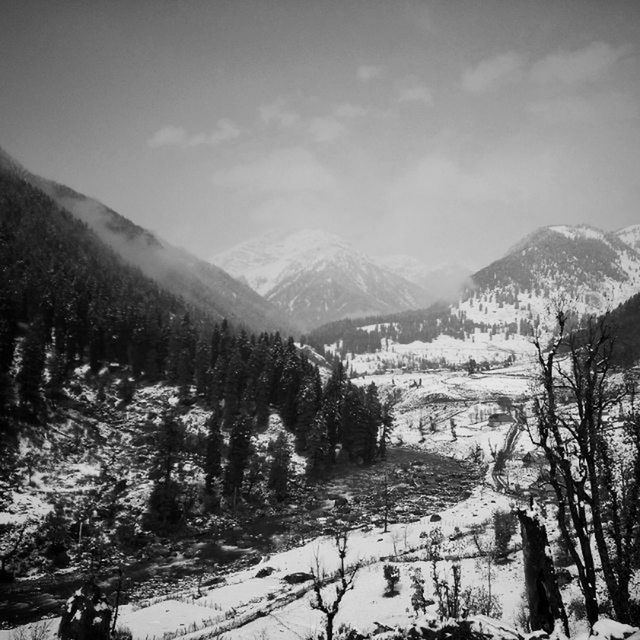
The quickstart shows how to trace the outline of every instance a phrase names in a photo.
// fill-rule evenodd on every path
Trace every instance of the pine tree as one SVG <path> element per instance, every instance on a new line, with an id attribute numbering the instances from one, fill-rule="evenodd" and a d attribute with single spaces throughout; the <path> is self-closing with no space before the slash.
<path id="1" fill-rule="evenodd" d="M 241 355 L 240 349 L 236 346 L 233 351 L 226 370 L 224 392 L 224 403 L 223 424 L 227 430 L 231 430 L 235 423 L 236 417 L 240 408 L 240 401 L 242 397 L 244 382 L 244 366 Z"/>
<path id="2" fill-rule="evenodd" d="M 267 429 L 269 423 L 270 409 L 270 400 L 273 369 L 272 357 L 268 357 L 264 367 L 257 380 L 255 390 L 255 407 L 256 429 L 259 433 Z"/>
<path id="3" fill-rule="evenodd" d="M 206 423 L 207 429 L 207 445 L 204 469 L 205 473 L 205 488 L 208 493 L 212 493 L 216 479 L 220 477 L 222 472 L 221 461 L 223 442 L 222 434 L 220 430 L 221 416 L 220 406 L 216 403 L 210 416 Z"/>
<path id="4" fill-rule="evenodd" d="M 367 388 L 365 399 L 367 417 L 365 438 L 363 444 L 363 460 L 365 464 L 369 464 L 373 462 L 378 451 L 378 435 L 382 421 L 382 407 L 379 399 L 376 385 L 372 382 Z"/>
<path id="5" fill-rule="evenodd" d="M 0 414 L 10 406 L 13 402 L 13 382 L 10 374 L 13 361 L 16 342 L 16 327 L 8 311 L 5 317 L 0 312 Z"/>
<path id="6" fill-rule="evenodd" d="M 308 451 L 306 473 L 311 479 L 318 479 L 324 477 L 327 469 L 333 460 L 332 448 L 328 438 L 326 420 L 323 412 L 319 411 L 316 415 L 307 439 L 307 447 Z"/>
<path id="7" fill-rule="evenodd" d="M 291 457 L 291 451 L 286 437 L 284 433 L 280 433 L 276 439 L 270 443 L 273 452 L 273 456 L 269 470 L 268 487 L 273 493 L 277 501 L 283 501 L 287 496 L 290 471 Z"/>
<path id="8" fill-rule="evenodd" d="M 31 323 L 23 343 L 21 366 L 16 378 L 18 385 L 19 396 L 21 407 L 27 409 L 33 414 L 37 412 L 42 404 L 41 389 L 45 364 L 45 355 L 46 339 L 44 327 L 40 318 Z"/>
<path id="9" fill-rule="evenodd" d="M 185 435 L 184 428 L 173 409 L 169 409 L 165 412 L 157 434 L 157 448 L 149 476 L 155 482 L 149 499 L 148 512 L 145 517 L 145 525 L 150 529 L 162 531 L 176 526 L 181 520 L 183 513 L 181 503 L 181 487 L 174 477 L 175 472 L 178 471 L 183 456 Z"/>
<path id="10" fill-rule="evenodd" d="M 185 432 L 184 425 L 180 422 L 174 409 L 169 409 L 164 412 L 158 431 L 156 441 L 156 450 L 150 473 L 150 479 L 166 482 L 170 481 L 174 473 L 178 469 L 183 457 L 185 438 Z"/>
<path id="11" fill-rule="evenodd" d="M 317 395 L 316 370 L 305 378 L 300 386 L 296 402 L 297 406 L 297 420 L 295 428 L 296 444 L 297 451 L 303 451 L 307 449 L 307 443 L 308 435 L 311 429 L 317 412 L 319 408 L 320 397 Z"/>
<path id="12" fill-rule="evenodd" d="M 292 431 L 295 430 L 298 415 L 297 398 L 300 385 L 301 372 L 302 368 L 295 345 L 292 338 L 289 338 L 285 351 L 281 377 L 279 385 L 278 404 L 282 421 L 286 428 Z"/>
<path id="13" fill-rule="evenodd" d="M 210 365 L 211 359 L 211 341 L 202 331 L 196 344 L 194 366 L 194 381 L 197 395 L 208 397 L 211 392 L 211 387 L 212 369 Z"/>
<path id="14" fill-rule="evenodd" d="M 346 378 L 343 366 L 341 362 L 337 361 L 334 367 L 323 394 L 322 407 L 326 424 L 329 444 L 332 452 L 342 439 L 342 429 L 343 419 L 342 415 L 344 402 L 346 383 Z"/>
<path id="15" fill-rule="evenodd" d="M 231 430 L 227 463 L 224 476 L 223 493 L 227 496 L 237 495 L 241 488 L 247 466 L 248 460 L 252 450 L 251 441 L 253 422 L 249 415 L 245 412 L 241 412 L 236 416 Z"/>

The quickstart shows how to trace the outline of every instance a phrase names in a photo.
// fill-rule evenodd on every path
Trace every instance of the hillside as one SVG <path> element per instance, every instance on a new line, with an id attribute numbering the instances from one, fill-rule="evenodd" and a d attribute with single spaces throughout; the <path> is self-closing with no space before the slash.
<path id="1" fill-rule="evenodd" d="M 101 203 L 70 188 L 32 174 L 6 153 L 0 150 L 0 171 L 20 178 L 47 194 L 54 202 L 90 227 L 101 241 L 108 245 L 122 260 L 138 269 L 169 292 L 180 297 L 216 321 L 226 318 L 234 324 L 242 325 L 253 331 L 269 330 L 279 330 L 286 334 L 296 333 L 296 327 L 273 306 L 258 295 L 250 288 L 234 279 L 222 270 L 168 243 L 149 231 L 137 225 Z"/>
<path id="2" fill-rule="evenodd" d="M 262 237 L 247 241 L 214 257 L 212 261 L 239 279 L 244 281 L 280 309 L 288 314 L 306 330 L 338 319 L 384 313 L 425 306 L 428 296 L 422 288 L 378 264 L 337 236 L 317 230 L 303 230 L 294 232 L 273 232 Z"/>

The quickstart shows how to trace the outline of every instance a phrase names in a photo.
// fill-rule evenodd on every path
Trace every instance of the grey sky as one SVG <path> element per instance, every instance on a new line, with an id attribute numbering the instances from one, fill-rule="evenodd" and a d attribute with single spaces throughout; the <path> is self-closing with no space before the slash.
<path id="1" fill-rule="evenodd" d="M 456 1 L 437 2 L 296 0 L 44 1 L 3 0 L 0 24 L 0 144 L 32 170 L 96 197 L 138 223 L 206 258 L 237 242 L 275 226 L 320 227 L 343 235 L 370 253 L 408 253 L 434 265 L 448 260 L 480 267 L 534 228 L 546 224 L 583 222 L 610 229 L 640 222 L 640 63 L 640 3 L 627 1 Z"/>

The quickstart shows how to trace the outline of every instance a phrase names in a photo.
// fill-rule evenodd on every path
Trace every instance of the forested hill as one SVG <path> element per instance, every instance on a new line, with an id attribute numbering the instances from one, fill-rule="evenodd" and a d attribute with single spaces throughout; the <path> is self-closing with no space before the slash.
<path id="1" fill-rule="evenodd" d="M 51 344 L 57 361 L 51 372 L 52 378 L 63 377 L 70 365 L 88 361 L 94 369 L 112 361 L 130 367 L 135 375 L 144 372 L 151 377 L 159 376 L 164 368 L 167 351 L 167 340 L 173 323 L 181 319 L 194 323 L 204 320 L 204 315 L 189 308 L 183 300 L 165 291 L 135 268 L 127 265 L 88 228 L 41 191 L 15 175 L 0 172 L 0 369 L 3 405 L 11 401 L 8 376 L 14 371 L 14 356 L 18 340 L 24 335 L 21 366 L 16 376 L 22 403 L 26 405 L 37 403 L 46 347 Z"/>
<path id="2" fill-rule="evenodd" d="M 23 180 L 48 195 L 59 206 L 84 223 L 125 262 L 141 270 L 143 274 L 154 280 L 167 291 L 180 297 L 218 322 L 225 318 L 235 325 L 241 325 L 254 332 L 267 331 L 280 331 L 285 334 L 294 335 L 297 329 L 288 318 L 249 287 L 236 280 L 223 270 L 195 257 L 187 252 L 170 244 L 99 202 L 68 187 L 34 175 L 0 148 L 0 171 Z"/>
<path id="3" fill-rule="evenodd" d="M 614 333 L 616 337 L 614 347 L 614 359 L 616 363 L 623 365 L 631 365 L 640 361 L 640 292 L 622 304 L 611 313 L 611 321 Z"/>

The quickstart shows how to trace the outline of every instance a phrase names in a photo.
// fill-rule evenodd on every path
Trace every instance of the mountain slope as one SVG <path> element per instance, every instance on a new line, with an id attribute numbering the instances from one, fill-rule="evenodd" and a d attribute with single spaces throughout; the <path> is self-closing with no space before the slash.
<path id="1" fill-rule="evenodd" d="M 379 257 L 377 260 L 378 264 L 417 285 L 428 293 L 430 301 L 443 300 L 452 300 L 456 298 L 461 288 L 468 280 L 471 274 L 470 270 L 459 264 L 445 264 L 435 268 L 430 268 L 415 257 L 401 254 Z"/>
<path id="2" fill-rule="evenodd" d="M 248 284 L 281 309 L 291 314 L 294 319 L 305 328 L 311 328 L 337 319 L 383 313 L 424 306 L 427 296 L 420 287 L 376 263 L 337 236 L 318 230 L 303 230 L 292 232 L 274 232 L 243 243 L 214 257 L 213 262 Z"/>
<path id="3" fill-rule="evenodd" d="M 492 263 L 472 276 L 473 289 L 469 289 L 453 310 L 469 320 L 479 323 L 504 325 L 521 321 L 534 322 L 548 314 L 548 304 L 558 302 L 582 314 L 601 313 L 618 305 L 640 290 L 640 253 L 616 234 L 583 225 L 575 226 L 554 226 L 538 229 L 512 248 L 504 257 Z"/>
<path id="4" fill-rule="evenodd" d="M 297 328 L 273 306 L 258 295 L 249 287 L 237 281 L 224 271 L 168 243 L 99 202 L 65 186 L 32 174 L 22 167 L 3 150 L 0 154 L 0 170 L 21 178 L 44 192 L 60 206 L 85 223 L 127 263 L 138 268 L 168 291 L 183 298 L 215 320 L 225 318 L 237 325 L 243 325 L 254 331 L 277 330 L 293 334 Z"/>
<path id="5" fill-rule="evenodd" d="M 635 224 L 622 229 L 618 230 L 615 234 L 618 238 L 636 250 L 640 252 L 640 224 Z"/>

